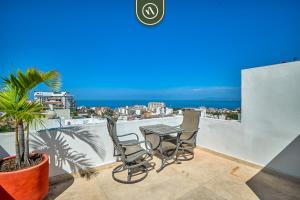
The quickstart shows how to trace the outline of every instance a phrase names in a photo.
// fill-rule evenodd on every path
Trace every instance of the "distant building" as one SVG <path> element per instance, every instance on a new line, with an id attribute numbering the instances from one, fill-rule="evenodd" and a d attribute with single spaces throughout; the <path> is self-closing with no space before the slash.
<path id="1" fill-rule="evenodd" d="M 143 115 L 142 118 L 146 118 L 144 119 L 151 118 L 152 117 L 151 112 L 147 111 L 146 111 L 141 115 Z"/>
<path id="2" fill-rule="evenodd" d="M 96 107 L 95 109 L 95 113 L 100 116 L 102 116 L 106 111 L 110 109 L 109 107 Z"/>
<path id="3" fill-rule="evenodd" d="M 178 112 L 178 115 L 183 115 L 183 111 L 181 110 L 176 111 Z"/>
<path id="4" fill-rule="evenodd" d="M 140 115 L 147 110 L 147 107 L 143 105 L 136 105 L 134 106 L 130 109 L 134 110 L 136 116 L 137 114 L 139 116 Z"/>
<path id="5" fill-rule="evenodd" d="M 39 92 L 34 92 L 34 100 L 41 103 L 44 107 L 45 109 L 49 109 L 49 105 L 53 105 L 54 109 L 66 109 L 75 110 L 76 108 L 76 103 L 74 97 L 67 92 L 43 92 L 37 91 Z"/>
<path id="6" fill-rule="evenodd" d="M 153 110 L 152 111 L 153 115 L 160 115 L 165 114 L 165 108 L 163 107 L 157 107 Z"/>
<path id="7" fill-rule="evenodd" d="M 134 109 L 129 109 L 128 111 L 128 115 L 135 115 L 136 113 Z"/>
<path id="8" fill-rule="evenodd" d="M 165 114 L 168 115 L 173 114 L 173 109 L 171 108 L 166 108 L 165 110 Z"/>
<path id="9" fill-rule="evenodd" d="M 200 107 L 199 109 L 201 113 L 201 118 L 206 118 L 206 111 L 207 111 L 206 107 Z"/>
<path id="10" fill-rule="evenodd" d="M 136 109 L 135 112 L 136 115 L 141 115 L 142 111 L 140 109 Z"/>
<path id="11" fill-rule="evenodd" d="M 149 102 L 148 105 L 148 109 L 149 111 L 158 113 L 157 109 L 158 110 L 162 110 L 161 109 L 166 107 L 165 103 L 163 102 Z"/>
<path id="12" fill-rule="evenodd" d="M 125 107 L 122 107 L 118 108 L 118 113 L 122 115 L 126 115 L 128 112 L 126 108 Z"/>

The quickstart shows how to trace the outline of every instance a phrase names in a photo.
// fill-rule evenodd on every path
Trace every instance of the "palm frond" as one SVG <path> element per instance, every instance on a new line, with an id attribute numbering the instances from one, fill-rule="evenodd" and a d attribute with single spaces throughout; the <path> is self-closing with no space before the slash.
<path id="1" fill-rule="evenodd" d="M 41 118 L 44 116 L 41 112 L 43 108 L 44 107 L 40 104 L 41 103 L 28 101 L 28 96 L 25 96 L 19 97 L 18 92 L 18 90 L 14 87 L 7 86 L 5 89 L 0 92 L 0 111 L 5 113 L 2 117 L 3 118 L 8 118 L 10 117 L 17 120 L 21 119 L 27 121 L 31 121 L 35 119 Z"/>
<path id="2" fill-rule="evenodd" d="M 27 95 L 34 88 L 38 85 L 42 83 L 46 84 L 48 87 L 54 91 L 58 91 L 59 90 L 61 86 L 61 82 L 59 73 L 56 71 L 50 71 L 45 73 L 34 68 L 28 68 L 25 73 L 19 70 L 17 71 L 16 75 L 12 74 L 7 78 L 3 78 L 3 81 L 5 85 L 10 85 L 11 87 L 15 87 L 18 91 L 20 96 Z"/>
<path id="3" fill-rule="evenodd" d="M 51 88 L 55 91 L 58 91 L 59 90 L 61 86 L 61 82 L 59 73 L 55 71 L 50 71 L 48 72 L 43 74 L 43 79 L 46 85 Z"/>

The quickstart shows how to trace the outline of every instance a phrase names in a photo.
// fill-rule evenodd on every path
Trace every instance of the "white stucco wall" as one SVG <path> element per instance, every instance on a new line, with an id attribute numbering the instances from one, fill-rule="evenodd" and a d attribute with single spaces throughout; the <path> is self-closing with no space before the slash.
<path id="1" fill-rule="evenodd" d="M 247 152 L 242 150 L 244 143 L 244 137 L 242 129 L 241 123 L 237 121 L 231 121 L 214 119 L 204 118 L 200 118 L 199 131 L 197 137 L 197 145 L 225 154 L 245 160 L 247 160 Z"/>
<path id="2" fill-rule="evenodd" d="M 81 155 L 88 161 L 88 165 L 84 165 L 81 167 L 95 167 L 116 161 L 113 156 L 113 145 L 107 131 L 106 122 L 97 124 L 77 126 L 67 126 L 60 128 L 50 128 L 49 130 L 31 134 L 31 150 L 37 150 L 48 153 L 50 156 L 50 176 L 54 176 L 73 171 L 72 166 L 77 163 L 80 163 L 80 160 L 73 159 L 74 155 Z M 241 124 L 236 121 L 229 121 L 205 118 L 201 118 L 199 126 L 200 130 L 197 139 L 197 145 L 201 146 L 229 155 L 246 160 L 247 156 L 247 150 L 243 151 L 243 142 L 244 138 L 242 134 Z M 119 121 L 117 125 L 118 134 L 132 133 L 133 132 L 139 135 L 140 140 L 144 140 L 143 136 L 140 132 L 139 127 L 147 125 L 158 124 L 160 123 L 174 126 L 179 125 L 182 121 L 182 116 L 175 117 L 171 117 L 154 119 L 127 121 Z M 0 144 L 7 153 L 11 155 L 15 154 L 14 143 L 14 133 L 4 133 L 0 135 Z M 92 148 L 94 144 L 99 144 L 99 152 Z M 55 125 L 55 121 L 49 121 L 49 125 L 52 127 Z M 90 138 L 94 143 L 88 143 Z M 64 145 L 68 145 L 63 148 L 60 147 Z M 2 154 L 0 158 L 6 154 Z M 65 162 L 58 162 L 61 160 Z"/>
<path id="3" fill-rule="evenodd" d="M 32 133 L 30 137 L 31 139 L 31 145 L 30 143 L 31 150 L 36 150 L 47 153 L 50 157 L 50 176 L 54 176 L 74 171 L 73 167 L 77 165 L 82 168 L 89 167 L 95 167 L 116 161 L 113 155 L 113 145 L 109 136 L 106 125 L 106 121 L 101 123 L 92 125 L 72 126 L 67 126 L 60 128 L 52 128 L 36 133 Z M 132 133 L 133 132 L 139 135 L 140 140 L 145 140 L 139 130 L 140 126 L 162 123 L 174 126 L 180 124 L 182 120 L 182 116 L 178 117 L 169 117 L 163 118 L 142 120 L 126 121 L 118 121 L 117 128 L 118 134 Z M 0 151 L 0 158 L 9 155 L 15 155 L 14 140 L 14 133 L 0 133 L 0 146 L 7 152 Z M 54 126 L 55 122 L 50 120 L 48 124 Z"/>
<path id="4" fill-rule="evenodd" d="M 288 146 L 300 133 L 300 61 L 287 63 L 263 67 L 248 69 L 242 71 L 242 123 L 245 139 L 244 144 L 248 153 L 249 160 L 262 165 L 266 165 Z M 296 152 L 285 152 L 285 156 L 281 156 L 281 162 L 273 163 L 271 167 L 279 171 L 300 177 L 300 157 L 295 155 Z M 294 143 L 295 148 L 298 148 L 298 156 L 300 152 L 299 145 Z"/>

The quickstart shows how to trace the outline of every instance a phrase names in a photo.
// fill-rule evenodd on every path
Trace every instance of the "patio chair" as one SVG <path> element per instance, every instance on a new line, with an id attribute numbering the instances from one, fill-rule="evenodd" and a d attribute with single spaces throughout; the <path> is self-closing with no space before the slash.
<path id="1" fill-rule="evenodd" d="M 184 129 L 184 130 L 180 136 L 180 141 L 178 149 L 178 151 L 182 153 L 178 156 L 177 160 L 181 161 L 185 161 L 190 160 L 194 158 L 194 154 L 193 150 L 196 146 L 196 139 L 199 128 L 198 129 L 200 118 L 201 112 L 199 111 L 189 110 L 185 110 L 183 114 L 183 121 L 181 125 L 180 124 L 180 128 Z"/>
<path id="2" fill-rule="evenodd" d="M 135 133 L 130 133 L 121 135 L 117 135 L 117 131 L 116 127 L 117 117 L 112 117 L 106 116 L 107 121 L 107 125 L 108 131 L 113 143 L 114 147 L 114 156 L 118 156 L 122 163 L 113 169 L 112 174 L 113 179 L 118 182 L 123 183 L 129 184 L 138 182 L 146 178 L 148 174 L 150 164 L 150 160 L 153 158 L 152 153 L 152 146 L 150 142 L 146 141 L 139 141 L 139 136 Z M 116 177 L 116 174 L 124 172 L 127 171 L 127 180 L 123 180 Z M 125 140 L 121 141 L 120 138 L 127 136 L 135 136 L 135 138 L 130 140 Z M 138 176 L 143 175 L 140 177 L 135 180 L 131 180 L 134 176 Z M 144 144 L 145 148 L 142 147 L 142 144 Z"/>

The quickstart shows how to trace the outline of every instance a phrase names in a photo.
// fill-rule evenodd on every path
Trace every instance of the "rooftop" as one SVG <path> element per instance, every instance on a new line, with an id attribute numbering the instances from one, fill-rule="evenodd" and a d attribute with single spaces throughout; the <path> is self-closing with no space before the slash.
<path id="1" fill-rule="evenodd" d="M 300 199 L 300 140 L 299 127 L 300 115 L 299 104 L 300 92 L 299 88 L 300 62 L 289 64 L 285 63 L 277 67 L 264 68 L 242 71 L 242 114 L 241 121 L 230 121 L 200 117 L 199 132 L 196 139 L 195 159 L 178 164 L 173 163 L 158 173 L 154 170 L 150 171 L 148 176 L 142 181 L 135 184 L 120 184 L 112 179 L 112 169 L 118 164 L 113 156 L 114 149 L 108 130 L 106 122 L 102 121 L 96 124 L 70 125 L 56 119 L 46 120 L 43 127 L 31 132 L 31 150 L 49 154 L 50 159 L 49 174 L 51 183 L 48 200 L 56 199 L 61 200 L 120 199 L 206 199 L 229 200 L 258 199 L 277 200 L 288 199 Z M 144 137 L 139 128 L 143 126 L 162 124 L 173 126 L 177 126 L 183 122 L 182 116 L 126 121 L 118 121 L 117 126 L 118 134 L 136 133 L 142 141 Z M 13 144 L 14 138 L 14 133 L 0 133 L 0 156 L 6 157 L 15 153 Z M 89 174 L 75 175 L 86 169 L 92 169 Z M 159 165 L 159 161 L 155 156 L 153 162 Z"/>

